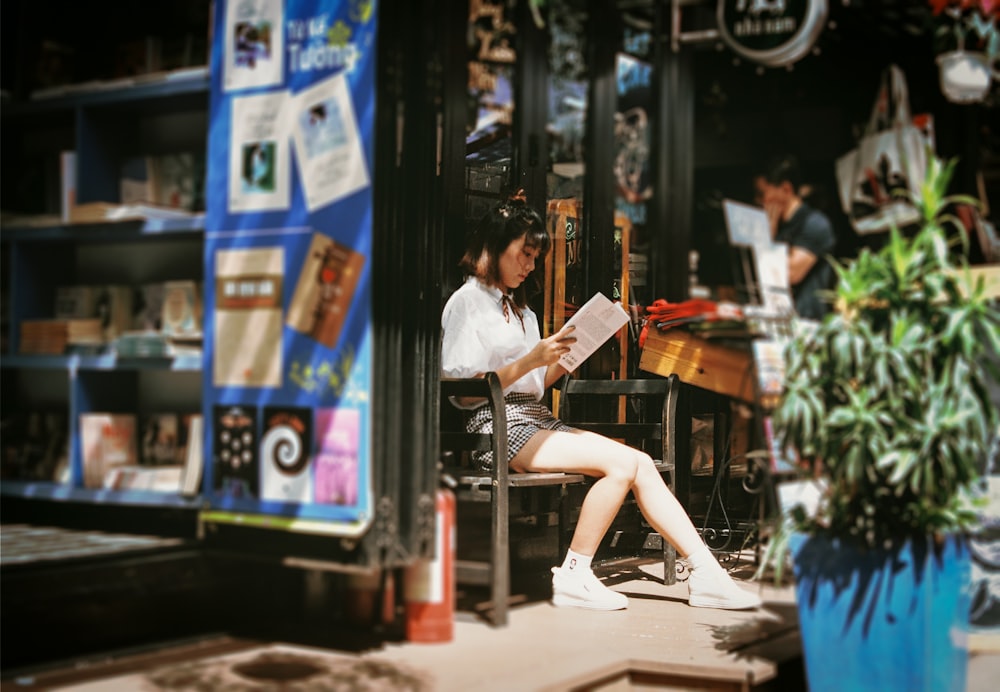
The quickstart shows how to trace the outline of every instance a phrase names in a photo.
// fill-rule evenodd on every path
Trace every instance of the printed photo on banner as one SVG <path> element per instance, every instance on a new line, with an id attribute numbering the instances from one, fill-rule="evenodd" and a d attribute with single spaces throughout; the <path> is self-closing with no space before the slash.
<path id="1" fill-rule="evenodd" d="M 261 387 L 280 387 L 282 383 L 282 280 L 284 269 L 284 247 L 264 247 L 260 248 L 217 250 L 215 257 L 216 284 L 214 329 L 215 341 L 213 356 L 213 385 L 218 386 Z"/>
<path id="2" fill-rule="evenodd" d="M 261 460 L 261 498 L 265 500 L 304 503 L 312 502 L 313 490 L 311 458 L 313 449 L 312 408 L 285 406 L 265 406 L 263 410 L 264 420 L 260 454 Z"/>
<path id="3" fill-rule="evenodd" d="M 358 503 L 359 486 L 360 413 L 356 408 L 317 408 L 317 445 L 315 477 L 315 503 L 354 506 Z"/>
<path id="4" fill-rule="evenodd" d="M 346 318 L 352 304 L 357 284 L 365 263 L 365 256 L 321 233 L 315 232 L 304 262 L 300 271 L 298 281 L 288 311 L 287 323 L 291 327 L 328 347 L 334 347 L 337 343 Z"/>
<path id="5" fill-rule="evenodd" d="M 213 490 L 218 495 L 234 499 L 257 499 L 259 495 L 259 466 L 257 452 L 258 435 L 256 422 L 257 408 L 243 405 L 213 405 Z"/>
<path id="6" fill-rule="evenodd" d="M 283 210 L 289 208 L 290 188 L 289 145 L 289 127 L 286 121 L 288 98 L 286 91 L 232 99 L 229 198 L 229 213 L 270 210 Z"/>
<path id="7" fill-rule="evenodd" d="M 282 0 L 237 0 L 227 5 L 225 33 L 224 90 L 230 91 L 282 84 L 284 68 L 284 40 L 282 8 Z"/>
<path id="8" fill-rule="evenodd" d="M 294 138 L 299 170 L 307 206 L 310 212 L 330 204 L 368 186 L 369 174 L 359 133 L 347 77 L 341 72 L 295 95 L 293 102 L 294 118 Z"/>

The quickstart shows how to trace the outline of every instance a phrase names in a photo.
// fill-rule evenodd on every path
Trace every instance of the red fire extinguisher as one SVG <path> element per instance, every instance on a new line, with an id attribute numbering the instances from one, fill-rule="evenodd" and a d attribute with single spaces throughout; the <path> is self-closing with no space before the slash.
<path id="1" fill-rule="evenodd" d="M 435 532 L 436 548 L 433 558 L 420 558 L 406 569 L 404 586 L 406 619 L 405 625 L 407 641 L 428 643 L 452 641 L 454 633 L 454 618 L 456 591 L 455 584 L 455 531 L 456 499 L 454 493 L 445 487 L 436 492 L 435 504 L 436 526 Z"/>

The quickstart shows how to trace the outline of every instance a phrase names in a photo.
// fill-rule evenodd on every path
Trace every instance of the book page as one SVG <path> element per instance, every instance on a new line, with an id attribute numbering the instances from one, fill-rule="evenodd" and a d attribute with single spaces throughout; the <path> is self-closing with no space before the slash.
<path id="1" fill-rule="evenodd" d="M 570 372 L 574 370 L 630 320 L 628 314 L 620 304 L 612 302 L 605 296 L 598 292 L 578 310 L 565 325 L 577 327 L 571 334 L 576 340 L 569 351 L 560 358 L 559 363 Z"/>

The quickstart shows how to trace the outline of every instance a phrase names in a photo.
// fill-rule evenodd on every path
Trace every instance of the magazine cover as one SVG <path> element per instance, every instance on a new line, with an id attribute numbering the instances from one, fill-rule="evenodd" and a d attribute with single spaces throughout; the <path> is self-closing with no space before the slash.
<path id="1" fill-rule="evenodd" d="M 146 417 L 143 423 L 140 445 L 140 463 L 147 466 L 158 466 L 179 464 L 183 455 L 180 424 L 180 416 L 175 413 L 154 413 Z"/>
<path id="2" fill-rule="evenodd" d="M 296 95 L 293 102 L 295 151 L 304 189 L 307 208 L 311 211 L 334 202 L 369 185 L 369 175 L 361 143 L 346 75 L 342 72 Z"/>
<path id="3" fill-rule="evenodd" d="M 84 482 L 84 488 L 102 488 L 109 472 L 118 467 L 135 465 L 139 462 L 136 447 L 136 417 L 132 414 L 96 413 L 80 414 L 79 420 Z"/>
<path id="4" fill-rule="evenodd" d="M 317 410 L 317 444 L 315 480 L 316 486 L 315 501 L 322 504 L 353 505 L 357 503 L 359 482 L 358 473 L 358 457 L 359 449 L 360 415 L 358 410 L 346 408 L 325 408 Z"/>
<path id="5" fill-rule="evenodd" d="M 313 490 L 311 458 L 312 454 L 312 409 L 303 407 L 270 406 L 264 408 L 262 438 L 260 448 L 262 486 L 261 495 L 263 499 L 287 502 L 311 502 Z"/>
<path id="6" fill-rule="evenodd" d="M 215 342 L 213 365 L 213 381 L 216 386 L 279 387 L 282 381 L 282 313 L 281 306 L 284 251 L 282 247 L 220 250 L 216 253 L 215 270 L 216 275 Z"/>
<path id="7" fill-rule="evenodd" d="M 213 422 L 215 433 L 213 444 L 213 488 L 217 494 L 236 499 L 259 498 L 259 468 L 257 452 L 257 441 L 256 408 L 242 405 L 227 406 L 215 405 L 213 409 Z"/>
<path id="8" fill-rule="evenodd" d="M 290 182 L 290 133 L 287 118 L 287 91 L 236 98 L 232 104 L 229 198 L 229 209 L 231 213 L 289 208 Z"/>
<path id="9" fill-rule="evenodd" d="M 284 40 L 282 0 L 239 0 L 228 3 L 223 30 L 224 46 L 224 90 L 229 91 L 280 84 L 283 78 L 284 62 Z"/>
<path id="10" fill-rule="evenodd" d="M 288 325 L 328 347 L 336 345 L 347 314 L 352 304 L 357 283 L 365 263 L 364 256 L 320 233 L 316 232 L 299 275 L 298 282 L 289 307 Z"/>

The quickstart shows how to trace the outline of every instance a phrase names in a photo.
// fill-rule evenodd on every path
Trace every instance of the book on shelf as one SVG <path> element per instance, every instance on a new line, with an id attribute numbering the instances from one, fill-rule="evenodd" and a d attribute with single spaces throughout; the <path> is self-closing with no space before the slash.
<path id="1" fill-rule="evenodd" d="M 76 205 L 70 212 L 70 223 L 77 224 L 95 224 L 100 223 L 133 221 L 198 219 L 204 217 L 203 213 L 159 206 L 147 203 L 119 204 L 104 202 L 93 202 Z"/>
<path id="2" fill-rule="evenodd" d="M 75 346 L 98 347 L 104 345 L 104 330 L 100 319 L 92 318 L 88 319 L 65 319 L 21 320 L 20 327 L 19 353 L 34 355 L 62 355 Z"/>
<path id="3" fill-rule="evenodd" d="M 64 285 L 56 287 L 55 310 L 53 316 L 57 319 L 92 318 L 96 316 L 97 296 L 97 287 L 82 285 Z"/>
<path id="4" fill-rule="evenodd" d="M 176 413 L 151 413 L 143 420 L 140 451 L 140 463 L 145 466 L 169 466 L 181 463 L 183 456 L 180 422 L 180 415 Z"/>
<path id="5" fill-rule="evenodd" d="M 181 492 L 185 497 L 195 496 L 199 493 L 202 477 L 202 470 L 204 466 L 204 456 L 203 451 L 204 447 L 203 438 L 204 433 L 203 418 L 201 414 L 192 414 L 183 418 L 185 431 L 186 443 L 184 451 L 184 469 L 182 477 Z"/>
<path id="6" fill-rule="evenodd" d="M 113 475 L 109 477 L 109 472 L 116 468 L 124 466 L 134 466 L 138 464 L 138 458 L 136 440 L 136 416 L 132 414 L 98 413 L 85 413 L 79 415 L 79 433 L 80 437 L 84 487 L 95 489 L 105 487 L 105 479 L 114 480 Z"/>
<path id="7" fill-rule="evenodd" d="M 122 165 L 120 183 L 120 202 L 127 207 L 133 205 L 152 205 L 157 208 L 174 209 L 194 213 L 203 203 L 199 190 L 203 177 L 202 170 L 204 166 L 202 157 L 192 153 L 178 153 L 165 155 L 134 157 L 126 160 Z"/>
<path id="8" fill-rule="evenodd" d="M 39 355 L 43 354 L 56 355 L 64 353 L 67 345 L 67 320 L 22 320 L 19 325 L 19 350 L 20 354 Z"/>
<path id="9" fill-rule="evenodd" d="M 144 204 L 155 204 L 155 158 L 151 156 L 140 156 L 125 159 L 121 166 L 119 185 L 119 200 L 121 205 Z"/>
<path id="10" fill-rule="evenodd" d="M 132 329 L 138 331 L 149 331 L 156 332 L 160 331 L 162 325 L 163 309 L 165 287 L 163 282 L 157 282 L 143 284 L 137 289 L 132 322 Z"/>
<path id="11" fill-rule="evenodd" d="M 76 151 L 62 151 L 60 155 L 60 178 L 61 188 L 60 205 L 61 219 L 65 224 L 70 222 L 71 211 L 76 204 Z"/>
<path id="12" fill-rule="evenodd" d="M 132 286 L 122 285 L 106 285 L 97 287 L 96 310 L 96 316 L 100 319 L 104 329 L 104 336 L 105 342 L 109 343 L 122 334 L 130 330 L 132 317 L 133 291 Z"/>
<path id="13" fill-rule="evenodd" d="M 184 468 L 179 465 L 152 467 L 137 465 L 129 465 L 116 467 L 109 470 L 105 478 L 103 488 L 111 490 L 136 490 L 156 492 L 180 492 Z"/>
<path id="14" fill-rule="evenodd" d="M 161 320 L 161 330 L 163 334 L 172 337 L 201 335 L 201 303 L 199 285 L 194 281 L 168 281 L 164 285 Z"/>

